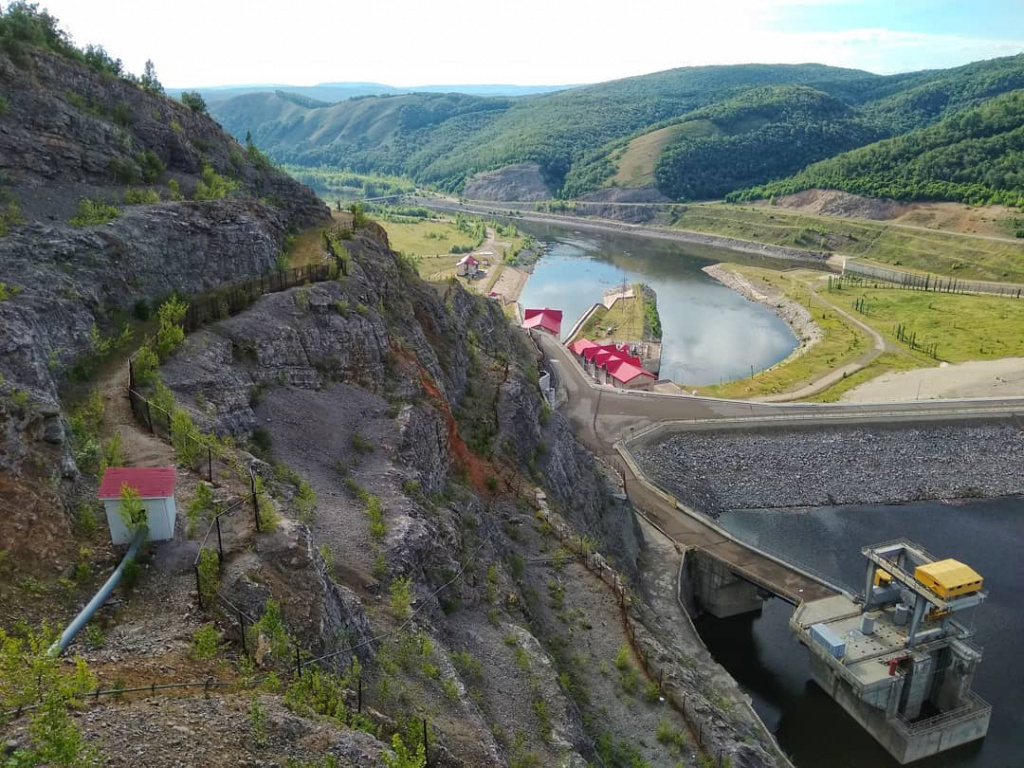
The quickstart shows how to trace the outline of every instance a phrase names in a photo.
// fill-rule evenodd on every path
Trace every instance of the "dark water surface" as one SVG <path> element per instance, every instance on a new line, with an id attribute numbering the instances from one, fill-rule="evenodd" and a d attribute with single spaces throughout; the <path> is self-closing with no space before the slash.
<path id="1" fill-rule="evenodd" d="M 807 565 L 858 592 L 863 591 L 864 562 L 860 547 L 900 537 L 919 543 L 938 557 L 953 557 L 973 567 L 984 577 L 989 599 L 972 613 L 976 644 L 984 648 L 984 658 L 975 677 L 974 690 L 994 706 L 987 739 L 911 765 L 929 768 L 960 766 L 998 768 L 1024 765 L 1024 500 L 1018 498 L 957 503 L 925 502 L 894 506 L 856 506 L 798 511 L 762 510 L 730 512 L 722 515 L 721 524 L 740 538 Z M 761 616 L 721 620 L 703 616 L 696 624 L 712 654 L 730 671 L 753 700 L 756 709 L 799 768 L 896 766 L 896 762 L 810 679 L 805 651 L 790 635 L 787 624 L 793 608 L 778 600 L 769 600 Z M 968 610 L 965 623 L 972 623 Z"/>
<path id="2" fill-rule="evenodd" d="M 788 326 L 765 306 L 749 301 L 700 271 L 709 264 L 724 261 L 753 261 L 752 257 L 733 251 L 652 239 L 627 234 L 586 231 L 516 221 L 517 227 L 548 244 L 548 253 L 539 261 L 520 298 L 523 307 L 549 307 L 564 310 L 563 331 L 567 333 L 588 308 L 601 301 L 604 290 L 642 280 L 656 290 L 663 333 L 663 351 L 661 377 L 692 385 L 715 383 L 743 377 L 783 360 L 798 344 Z M 756 261 L 762 265 L 774 264 L 766 259 Z"/>

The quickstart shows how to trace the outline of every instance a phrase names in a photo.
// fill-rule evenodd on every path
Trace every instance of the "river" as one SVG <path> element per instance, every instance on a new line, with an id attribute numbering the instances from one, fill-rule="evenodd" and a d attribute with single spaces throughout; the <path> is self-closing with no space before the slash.
<path id="1" fill-rule="evenodd" d="M 524 308 L 547 307 L 564 310 L 563 330 L 567 332 L 591 305 L 601 301 L 604 290 L 627 283 L 645 282 L 656 291 L 663 333 L 661 377 L 690 385 L 710 384 L 744 377 L 783 360 L 798 344 L 788 326 L 765 306 L 749 301 L 700 271 L 706 265 L 724 261 L 778 264 L 730 250 L 658 240 L 635 235 L 574 230 L 564 227 L 515 221 L 520 230 L 547 244 L 547 250 L 524 288 L 519 301 Z"/>
<path id="2" fill-rule="evenodd" d="M 864 562 L 860 547 L 902 537 L 918 543 L 938 556 L 960 559 L 982 573 L 989 598 L 974 611 L 975 642 L 984 648 L 984 658 L 975 677 L 974 690 L 994 706 L 990 728 L 985 740 L 912 764 L 924 768 L 1001 768 L 1024 765 L 1021 736 L 1024 732 L 1024 666 L 1019 645 L 1024 637 L 1024 592 L 1021 588 L 1021 562 L 1024 551 L 1024 498 L 951 503 L 925 502 L 894 506 L 880 505 L 818 508 L 804 511 L 778 510 L 735 511 L 723 514 L 718 522 L 740 538 L 807 565 L 857 591 L 863 591 Z M 793 608 L 778 600 L 769 600 L 760 617 L 742 616 L 721 621 L 705 615 L 696 624 L 711 653 L 737 680 L 752 699 L 755 708 L 799 768 L 893 766 L 898 764 L 810 679 L 805 651 L 790 635 L 787 623 Z"/>

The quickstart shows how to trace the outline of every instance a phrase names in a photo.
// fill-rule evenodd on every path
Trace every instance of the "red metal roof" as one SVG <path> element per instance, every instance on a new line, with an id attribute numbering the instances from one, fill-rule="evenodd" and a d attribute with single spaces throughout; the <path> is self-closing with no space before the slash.
<path id="1" fill-rule="evenodd" d="M 611 349 L 602 349 L 594 355 L 593 361 L 597 367 L 602 367 L 607 363 L 614 359 L 624 359 L 627 355 L 616 348 Z"/>
<path id="2" fill-rule="evenodd" d="M 562 318 L 563 314 L 561 310 L 557 310 L 545 308 L 543 309 L 526 309 L 524 312 L 524 318 L 523 327 L 528 329 L 539 327 L 549 331 L 556 335 L 560 333 Z"/>
<path id="3" fill-rule="evenodd" d="M 616 349 L 615 345 L 596 345 L 585 350 L 584 349 L 583 355 L 588 362 L 593 360 L 598 353 L 602 351 L 614 350 Z"/>
<path id="4" fill-rule="evenodd" d="M 575 354 L 579 355 L 583 354 L 586 349 L 594 348 L 598 346 L 595 342 L 585 339 L 580 339 L 569 345 L 568 349 Z"/>
<path id="5" fill-rule="evenodd" d="M 170 467 L 145 468 L 139 467 L 111 467 L 106 469 L 98 493 L 98 499 L 109 499 L 120 498 L 122 485 L 126 484 L 136 490 L 141 498 L 160 498 L 173 496 L 177 469 Z"/>
<path id="6" fill-rule="evenodd" d="M 470 265 L 477 265 L 479 262 L 471 255 L 465 256 L 456 263 L 459 265 L 465 264 Z"/>
<path id="7" fill-rule="evenodd" d="M 654 374 L 625 360 L 616 360 L 608 364 L 608 374 L 613 378 L 623 383 L 627 383 L 640 376 L 647 376 L 653 379 L 656 378 Z"/>

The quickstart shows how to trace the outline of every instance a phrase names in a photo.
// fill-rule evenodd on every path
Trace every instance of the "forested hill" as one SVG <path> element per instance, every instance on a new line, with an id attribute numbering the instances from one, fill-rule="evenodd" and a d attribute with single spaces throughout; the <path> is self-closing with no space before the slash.
<path id="1" fill-rule="evenodd" d="M 256 143 L 278 161 L 310 166 L 327 164 L 358 171 L 401 174 L 451 190 L 460 189 L 466 178 L 477 172 L 527 161 L 539 162 L 555 189 L 561 186 L 568 171 L 585 153 L 607 142 L 736 95 L 749 88 L 775 84 L 805 84 L 828 93 L 851 98 L 881 77 L 864 72 L 814 65 L 745 65 L 685 68 L 518 99 L 476 97 L 458 94 L 419 94 L 351 99 L 332 106 L 302 107 L 284 93 L 252 94 L 232 99 L 216 107 L 214 113 L 228 131 L 240 137 L 250 130 Z"/>
<path id="2" fill-rule="evenodd" d="M 864 195 L 905 200 L 952 200 L 975 204 L 1024 205 L 1024 90 L 1017 90 L 992 99 L 973 109 L 957 112 L 932 126 L 848 152 L 812 165 L 793 177 L 732 194 L 729 198 L 739 200 L 788 194 L 810 188 L 833 188 Z"/>
<path id="3" fill-rule="evenodd" d="M 818 65 L 745 65 L 684 68 L 552 93 L 513 98 L 431 93 L 356 98 L 328 105 L 281 92 L 243 95 L 215 106 L 214 115 L 239 138 L 250 132 L 257 144 L 278 162 L 313 168 L 324 166 L 358 172 L 403 176 L 456 193 L 476 174 L 526 162 L 536 163 L 552 196 L 575 197 L 605 187 L 654 187 L 672 199 L 712 199 L 789 177 L 814 164 L 873 143 L 925 129 L 958 112 L 974 109 L 983 121 L 996 114 L 982 108 L 992 99 L 1024 86 L 1024 54 L 950 69 L 885 76 Z M 1009 152 L 1009 145 L 989 140 L 986 163 L 1002 169 L 984 182 L 991 192 L 1013 192 L 1020 157 Z M 922 179 L 900 191 L 902 197 L 924 194 L 922 171 L 894 167 L 888 177 Z M 962 190 L 932 185 L 927 194 L 963 199 Z M 883 152 L 880 156 L 902 164 L 908 156 Z M 818 174 L 815 179 L 837 186 L 847 182 Z M 892 185 L 860 184 L 861 189 L 884 189 Z"/>

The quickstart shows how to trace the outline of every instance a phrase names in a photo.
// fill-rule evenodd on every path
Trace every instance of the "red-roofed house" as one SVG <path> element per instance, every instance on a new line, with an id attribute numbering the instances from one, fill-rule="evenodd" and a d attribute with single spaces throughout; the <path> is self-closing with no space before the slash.
<path id="1" fill-rule="evenodd" d="M 608 364 L 607 375 L 610 383 L 617 388 L 632 389 L 648 389 L 657 381 L 654 374 L 625 360 L 615 360 Z"/>
<path id="2" fill-rule="evenodd" d="M 122 487 L 126 485 L 134 489 L 139 495 L 147 514 L 148 540 L 169 540 L 174 538 L 176 511 L 174 491 L 177 470 L 173 467 L 144 468 L 140 467 L 111 467 L 106 469 L 97 495 L 104 505 L 113 544 L 129 544 L 134 536 L 121 514 Z"/>
<path id="3" fill-rule="evenodd" d="M 525 309 L 524 314 L 523 327 L 529 329 L 537 329 L 544 330 L 556 336 L 560 336 L 561 325 L 563 313 L 559 310 L 545 308 L 543 309 Z"/>
<path id="4" fill-rule="evenodd" d="M 568 348 L 572 353 L 582 358 L 585 350 L 599 346 L 595 342 L 585 339 L 579 339 L 568 346 Z"/>
<path id="5" fill-rule="evenodd" d="M 465 256 L 456 263 L 456 272 L 457 276 L 474 277 L 479 270 L 479 263 L 477 259 L 470 254 Z"/>

